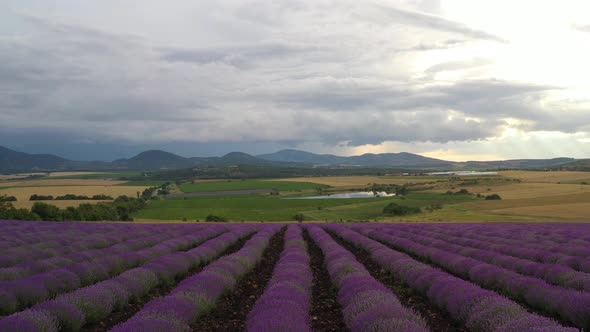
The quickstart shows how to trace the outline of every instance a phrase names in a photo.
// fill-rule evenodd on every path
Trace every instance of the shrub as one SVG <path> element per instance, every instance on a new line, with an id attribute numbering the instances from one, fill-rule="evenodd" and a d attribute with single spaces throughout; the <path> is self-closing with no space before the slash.
<path id="1" fill-rule="evenodd" d="M 208 222 L 225 222 L 228 220 L 225 218 L 220 216 L 212 215 L 208 215 L 205 220 Z"/>
<path id="2" fill-rule="evenodd" d="M 53 200 L 54 198 L 53 196 L 49 195 L 45 196 L 43 195 L 32 194 L 29 199 L 30 201 L 41 200 Z"/>
<path id="3" fill-rule="evenodd" d="M 304 214 L 300 213 L 293 215 L 293 219 L 297 220 L 299 222 L 303 222 L 305 218 Z"/>
<path id="4" fill-rule="evenodd" d="M 487 196 L 486 195 L 485 200 L 501 200 L 502 198 L 497 194 L 492 194 Z"/>
<path id="5" fill-rule="evenodd" d="M 394 203 L 390 203 L 383 209 L 383 213 L 398 216 L 406 215 L 411 214 L 421 213 L 421 209 L 418 207 L 413 207 L 401 205 Z"/>

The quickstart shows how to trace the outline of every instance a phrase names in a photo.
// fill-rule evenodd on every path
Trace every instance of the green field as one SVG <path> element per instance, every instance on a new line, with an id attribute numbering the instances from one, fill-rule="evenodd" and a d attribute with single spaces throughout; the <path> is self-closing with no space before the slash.
<path id="1" fill-rule="evenodd" d="M 293 191 L 308 190 L 316 188 L 327 188 L 327 186 L 319 184 L 303 182 L 271 181 L 249 180 L 227 180 L 223 181 L 202 182 L 192 183 L 188 183 L 180 185 L 180 190 L 187 193 L 196 192 L 224 191 L 237 190 L 262 189 L 273 189 L 279 191 Z"/>
<path id="2" fill-rule="evenodd" d="M 120 184 L 117 186 L 139 186 L 156 187 L 160 186 L 170 181 L 156 180 L 145 180 L 143 181 L 131 181 Z"/>
<path id="3" fill-rule="evenodd" d="M 135 217 L 148 219 L 179 220 L 185 218 L 189 220 L 204 220 L 210 214 L 224 217 L 229 220 L 266 221 L 280 221 L 293 220 L 293 214 L 308 211 L 314 211 L 331 207 L 353 204 L 366 203 L 368 199 L 327 199 L 323 200 L 313 199 L 308 200 L 298 199 L 287 199 L 258 195 L 242 196 L 203 197 L 195 198 L 162 200 L 150 202 L 147 208 L 139 212 Z M 377 198 L 369 200 L 376 201 L 386 201 L 392 198 Z"/>
<path id="4" fill-rule="evenodd" d="M 232 221 L 282 221 L 293 220 L 293 214 L 302 213 L 306 216 L 306 220 L 330 221 L 367 220 L 383 217 L 382 210 L 390 202 L 411 206 L 424 207 L 435 203 L 444 204 L 449 204 L 475 200 L 471 195 L 449 195 L 429 193 L 416 193 L 402 198 L 396 197 L 340 199 L 283 199 L 276 197 L 262 195 L 207 197 L 151 201 L 146 209 L 140 211 L 135 217 L 142 219 L 178 220 L 185 218 L 189 220 L 203 220 L 210 214 L 220 216 Z"/>

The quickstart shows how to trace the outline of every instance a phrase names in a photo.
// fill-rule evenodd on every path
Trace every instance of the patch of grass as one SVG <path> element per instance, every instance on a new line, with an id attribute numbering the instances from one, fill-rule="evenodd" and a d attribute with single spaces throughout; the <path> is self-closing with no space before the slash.
<path id="1" fill-rule="evenodd" d="M 227 180 L 223 181 L 202 182 L 192 183 L 185 183 L 180 186 L 180 190 L 187 193 L 194 192 L 224 191 L 235 190 L 262 189 L 274 189 L 280 191 L 288 191 L 309 190 L 320 187 L 325 188 L 328 186 L 314 183 L 302 182 L 274 181 L 248 180 Z"/>
<path id="2" fill-rule="evenodd" d="M 294 215 L 302 213 L 306 216 L 306 220 L 324 220 L 315 218 L 312 214 L 333 207 L 360 204 L 369 201 L 378 202 L 383 201 L 381 208 L 392 198 L 348 199 L 327 199 L 323 200 L 313 199 L 282 199 L 277 197 L 257 195 L 249 195 L 247 196 L 223 196 L 180 199 L 172 199 L 156 201 L 151 201 L 146 209 L 139 211 L 136 217 L 146 219 L 179 220 L 186 218 L 190 220 L 203 220 L 209 215 L 221 216 L 231 221 L 238 221 L 242 220 L 251 221 L 287 221 L 292 220 Z M 366 218 L 361 212 L 360 219 Z"/>
<path id="3" fill-rule="evenodd" d="M 360 198 L 348 199 L 281 199 L 281 197 L 261 195 L 222 196 L 170 199 L 150 202 L 147 208 L 140 211 L 135 217 L 143 219 L 178 220 L 203 220 L 209 215 L 221 216 L 231 221 L 285 221 L 292 220 L 295 214 L 305 214 L 305 220 L 329 221 L 368 220 L 383 218 L 383 207 L 392 202 L 412 207 L 421 208 L 435 204 L 450 204 L 477 200 L 470 195 L 448 195 L 432 193 L 413 193 L 403 197 Z"/>

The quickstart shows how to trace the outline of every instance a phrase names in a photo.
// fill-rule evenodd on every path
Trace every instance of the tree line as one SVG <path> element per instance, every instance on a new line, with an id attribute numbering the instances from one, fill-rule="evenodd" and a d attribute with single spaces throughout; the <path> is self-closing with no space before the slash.
<path id="1" fill-rule="evenodd" d="M 30 201 L 49 200 L 113 200 L 112 196 L 102 194 L 98 195 L 89 196 L 83 195 L 68 194 L 60 196 L 55 197 L 51 195 L 44 195 L 32 194 L 29 199 Z"/>
<path id="2" fill-rule="evenodd" d="M 0 219 L 21 220 L 69 221 L 133 221 L 132 214 L 144 208 L 148 204 L 144 198 L 134 198 L 122 195 L 118 197 L 112 202 L 103 202 L 95 204 L 85 203 L 81 204 L 77 207 L 60 208 L 53 205 L 41 202 L 35 202 L 30 210 L 22 208 L 16 209 L 10 201 L 6 200 L 6 196 L 0 196 Z"/>

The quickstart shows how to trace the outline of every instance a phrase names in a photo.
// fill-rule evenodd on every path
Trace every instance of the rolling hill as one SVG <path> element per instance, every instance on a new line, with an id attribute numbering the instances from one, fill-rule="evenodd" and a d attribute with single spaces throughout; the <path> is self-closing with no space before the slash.
<path id="1" fill-rule="evenodd" d="M 16 151 L 0 146 L 0 173 L 7 173 L 74 170 L 144 170 L 149 171 L 156 170 L 185 169 L 193 167 L 209 167 L 242 165 L 281 167 L 398 167 L 420 169 L 488 169 L 492 170 L 503 169 L 520 169 L 569 168 L 586 168 L 587 160 L 576 160 L 572 158 L 536 159 L 521 159 L 515 160 L 456 162 L 442 160 L 405 152 L 374 154 L 369 153 L 357 156 L 339 156 L 328 154 L 317 154 L 296 150 L 283 150 L 273 153 L 255 156 L 240 152 L 232 152 L 220 157 L 195 157 L 187 158 L 168 152 L 160 150 L 151 150 L 142 152 L 128 159 L 119 159 L 112 162 L 96 161 L 74 161 L 50 154 L 30 154 Z"/>

